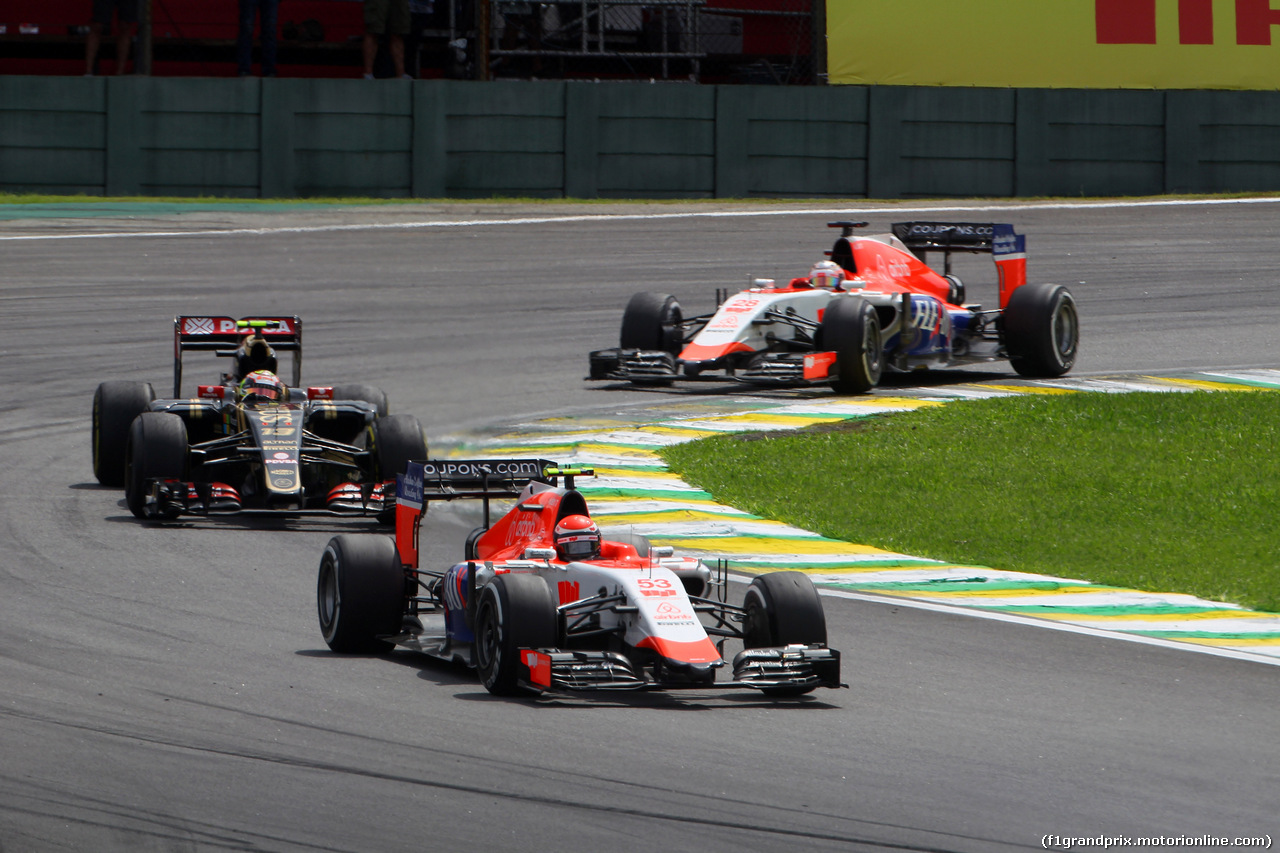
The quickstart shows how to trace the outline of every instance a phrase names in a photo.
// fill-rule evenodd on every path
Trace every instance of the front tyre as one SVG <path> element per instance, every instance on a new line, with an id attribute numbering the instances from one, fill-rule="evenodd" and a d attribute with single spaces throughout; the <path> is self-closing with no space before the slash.
<path id="1" fill-rule="evenodd" d="M 656 292 L 637 292 L 630 300 L 624 311 L 620 334 L 620 346 L 624 349 L 662 350 L 678 356 L 683 344 L 683 337 L 680 324 L 683 319 L 682 310 L 674 295 Z"/>
<path id="2" fill-rule="evenodd" d="M 767 648 L 798 644 L 827 644 L 827 635 L 824 611 L 817 591 L 809 577 L 801 572 L 787 571 L 756 576 L 748 587 L 744 601 L 743 648 Z M 797 696 L 813 691 L 813 686 L 765 687 L 762 692 L 771 696 Z"/>
<path id="3" fill-rule="evenodd" d="M 383 637 L 399 634 L 406 607 L 406 580 L 393 540 L 382 535 L 340 535 L 330 539 L 320 562 L 317 587 L 317 600 L 320 629 L 327 645 L 335 652 L 383 654 L 392 650 L 395 644 Z"/>
<path id="4" fill-rule="evenodd" d="M 146 499 L 149 489 L 149 481 L 155 479 L 187 481 L 189 440 L 185 423 L 178 415 L 162 412 L 144 412 L 135 418 L 131 424 L 124 457 L 126 503 L 132 514 L 139 518 L 146 518 Z M 177 510 L 167 508 L 162 515 L 166 518 L 177 517 Z"/>
<path id="5" fill-rule="evenodd" d="M 135 417 L 148 409 L 156 394 L 150 382 L 110 381 L 99 384 L 94 394 L 92 416 L 92 457 L 94 474 L 99 483 L 105 486 L 120 487 L 125 483 L 125 453 L 131 425 Z"/>
<path id="6" fill-rule="evenodd" d="M 863 298 L 856 296 L 838 296 L 830 301 L 824 312 L 819 331 L 823 348 L 836 354 L 837 375 L 832 381 L 832 386 L 839 394 L 863 394 L 878 384 L 883 370 L 884 350 L 878 316 L 873 306 Z"/>
<path id="7" fill-rule="evenodd" d="M 673 295 L 656 292 L 637 292 L 629 301 L 624 311 L 620 333 L 620 345 L 623 350 L 663 351 L 674 357 L 679 355 L 684 344 L 681 307 Z M 673 380 L 669 375 L 632 377 L 631 384 L 645 386 L 669 386 Z"/>
<path id="8" fill-rule="evenodd" d="M 556 608 L 546 583 L 540 576 L 531 574 L 505 574 L 497 576 L 481 590 L 476 607 L 474 660 L 483 685 L 491 694 L 508 696 L 537 692 L 521 686 L 518 682 L 520 648 L 549 648 L 556 645 L 558 629 Z"/>
<path id="9" fill-rule="evenodd" d="M 1012 366 L 1018 374 L 1033 378 L 1051 378 L 1063 375 L 1074 366 L 1078 350 L 1079 322 L 1074 298 L 1065 286 L 1053 284 L 1031 284 L 1018 287 L 1011 296 L 1002 314 L 1002 324 L 1006 349 Z"/>

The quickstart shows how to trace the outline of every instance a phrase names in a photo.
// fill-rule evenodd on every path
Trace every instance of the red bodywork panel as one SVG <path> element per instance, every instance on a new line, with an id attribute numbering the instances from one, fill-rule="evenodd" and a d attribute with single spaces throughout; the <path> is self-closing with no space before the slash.
<path id="1" fill-rule="evenodd" d="M 883 292 L 904 292 L 921 293 L 933 296 L 948 304 L 951 288 L 948 281 L 910 253 L 880 241 L 865 238 L 849 240 L 856 267 L 856 277 L 866 283 L 866 289 Z"/>

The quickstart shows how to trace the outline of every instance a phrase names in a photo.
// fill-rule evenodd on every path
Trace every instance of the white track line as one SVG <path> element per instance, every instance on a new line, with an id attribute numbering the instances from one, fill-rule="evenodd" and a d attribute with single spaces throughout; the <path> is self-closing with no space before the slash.
<path id="1" fill-rule="evenodd" d="M 917 214 L 924 213 L 966 213 L 1047 210 L 1077 210 L 1280 203 L 1280 197 L 1228 199 L 1176 199 L 1121 201 L 1024 203 L 989 205 L 904 207 L 889 204 L 883 207 L 855 208 L 768 209 L 742 211 L 690 211 L 674 213 L 581 214 L 577 215 L 386 223 L 358 223 L 327 225 L 189 230 L 185 231 L 101 232 L 0 236 L 0 241 L 32 241 L 86 239 L 251 236 L 364 231 L 586 223 L 602 224 L 631 221 L 782 216 Z"/>

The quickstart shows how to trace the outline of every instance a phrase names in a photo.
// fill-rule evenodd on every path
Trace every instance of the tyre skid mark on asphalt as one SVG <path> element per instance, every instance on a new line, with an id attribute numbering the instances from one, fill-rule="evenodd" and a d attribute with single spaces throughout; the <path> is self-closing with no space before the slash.
<path id="1" fill-rule="evenodd" d="M 566 417 L 520 425 L 507 433 L 481 438 L 468 436 L 448 438 L 458 456 L 553 455 L 560 464 L 596 466 L 598 477 L 577 482 L 602 527 L 624 527 L 703 558 L 724 560 L 730 570 L 750 575 L 773 570 L 803 570 L 819 587 L 900 600 L 918 606 L 999 617 L 1049 627 L 1073 626 L 1085 632 L 1134 638 L 1280 664 L 1280 616 L 1183 594 L 1146 592 L 1042 575 L 947 563 L 837 540 L 716 503 L 711 495 L 671 475 L 659 454 L 661 447 L 714 434 L 792 429 L 968 399 L 1026 393 L 1251 392 L 1280 389 L 1280 370 L 1249 369 L 1164 376 L 1083 377 L 1000 385 L 965 385 L 925 389 L 916 396 L 812 399 L 771 404 L 748 398 L 709 401 L 700 407 L 681 403 L 677 411 L 648 409 L 637 418 L 595 419 L 591 429 Z"/>

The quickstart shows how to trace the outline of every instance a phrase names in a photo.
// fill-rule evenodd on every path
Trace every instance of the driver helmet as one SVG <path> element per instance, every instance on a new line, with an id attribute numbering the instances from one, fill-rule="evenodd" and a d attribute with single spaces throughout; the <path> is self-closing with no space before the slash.
<path id="1" fill-rule="evenodd" d="M 280 379 L 273 373 L 269 371 L 254 371 L 247 375 L 238 386 L 238 397 L 241 403 L 252 407 L 265 404 L 286 402 L 288 395 L 288 389 Z"/>
<path id="2" fill-rule="evenodd" d="M 810 270 L 809 277 L 812 287 L 833 290 L 839 290 L 844 279 L 844 272 L 840 265 L 830 260 L 824 260 L 816 263 Z"/>
<path id="3" fill-rule="evenodd" d="M 595 522 L 587 516 L 574 514 L 563 517 L 556 526 L 554 532 L 554 542 L 558 557 L 565 562 L 592 559 L 600 554 L 601 534 Z"/>

